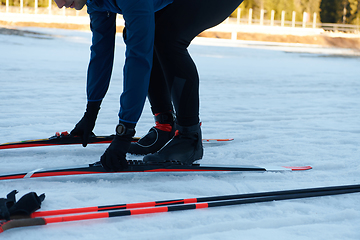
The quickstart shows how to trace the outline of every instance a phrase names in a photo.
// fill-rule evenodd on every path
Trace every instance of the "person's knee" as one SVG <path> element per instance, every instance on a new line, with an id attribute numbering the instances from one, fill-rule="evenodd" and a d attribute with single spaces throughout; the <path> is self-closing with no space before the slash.
<path id="1" fill-rule="evenodd" d="M 155 29 L 155 43 L 154 43 L 157 50 L 169 52 L 180 52 L 186 50 L 190 43 L 183 38 L 182 34 L 178 31 L 177 31 L 176 27 L 172 28 L 167 26 L 157 25 Z"/>

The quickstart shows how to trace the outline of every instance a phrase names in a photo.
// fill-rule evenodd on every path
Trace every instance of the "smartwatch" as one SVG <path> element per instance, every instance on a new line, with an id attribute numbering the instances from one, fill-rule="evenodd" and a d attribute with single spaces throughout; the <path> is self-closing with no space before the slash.
<path id="1" fill-rule="evenodd" d="M 126 135 L 130 135 L 130 134 L 134 135 L 135 133 L 135 129 L 131 128 L 127 128 L 124 124 L 120 123 L 116 126 L 116 135 L 121 136 Z"/>

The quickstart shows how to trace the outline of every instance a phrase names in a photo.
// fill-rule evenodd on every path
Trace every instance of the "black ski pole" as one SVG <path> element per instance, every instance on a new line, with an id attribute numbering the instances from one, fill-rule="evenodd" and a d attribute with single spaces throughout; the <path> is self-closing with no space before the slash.
<path id="1" fill-rule="evenodd" d="M 275 191 L 255 193 L 243 194 L 227 195 L 207 197 L 180 199 L 167 200 L 159 201 L 155 201 L 135 203 L 122 204 L 99 206 L 79 208 L 63 209 L 57 210 L 41 211 L 35 212 L 30 216 L 33 218 L 38 217 L 60 215 L 81 213 L 94 212 L 128 209 L 140 208 L 153 207 L 164 206 L 168 205 L 197 203 L 241 199 L 257 198 L 261 197 L 276 196 L 292 195 L 294 196 L 299 195 L 306 193 L 314 193 L 318 194 L 323 193 L 329 195 L 335 195 L 334 192 L 340 192 L 345 191 L 348 193 L 360 191 L 360 184 L 358 185 L 349 185 L 339 186 L 323 187 L 315 188 L 299 189 L 279 191 Z"/>
<path id="2" fill-rule="evenodd" d="M 349 185 L 345 186 L 339 186 L 319 188 L 302 189 L 273 192 L 268 192 L 249 194 L 244 194 L 248 196 L 251 195 L 253 197 L 218 200 L 209 201 L 209 199 L 219 199 L 225 196 L 208 197 L 208 202 L 205 201 L 206 198 L 196 198 L 204 201 L 205 202 L 189 203 L 154 207 L 142 208 L 138 208 L 130 210 L 123 210 L 107 211 L 84 214 L 55 217 L 40 217 L 25 219 L 16 219 L 0 223 L 0 233 L 8 229 L 27 226 L 46 225 L 50 223 L 54 223 L 74 221 L 94 219 L 117 217 L 124 216 L 146 214 L 177 211 L 208 208 L 215 207 L 236 205 L 265 202 L 285 200 L 306 198 L 344 194 L 351 193 L 360 192 L 360 185 Z"/>

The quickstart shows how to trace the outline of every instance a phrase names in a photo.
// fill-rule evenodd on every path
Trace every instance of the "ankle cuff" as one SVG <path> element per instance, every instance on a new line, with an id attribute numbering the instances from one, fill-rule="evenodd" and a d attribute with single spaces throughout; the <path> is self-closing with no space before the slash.
<path id="1" fill-rule="evenodd" d="M 201 125 L 199 122 L 198 124 L 190 126 L 181 126 L 177 124 L 176 125 L 176 130 L 177 130 L 181 133 L 183 134 L 197 132 L 199 131 Z"/>
<path id="2" fill-rule="evenodd" d="M 168 124 L 173 125 L 174 123 L 174 116 L 172 111 L 167 112 L 159 113 L 154 114 L 155 122 L 161 124 Z"/>
<path id="3" fill-rule="evenodd" d="M 161 124 L 158 122 L 156 122 L 156 124 L 155 128 L 161 130 L 161 131 L 170 132 L 172 131 L 173 126 L 169 124 Z"/>

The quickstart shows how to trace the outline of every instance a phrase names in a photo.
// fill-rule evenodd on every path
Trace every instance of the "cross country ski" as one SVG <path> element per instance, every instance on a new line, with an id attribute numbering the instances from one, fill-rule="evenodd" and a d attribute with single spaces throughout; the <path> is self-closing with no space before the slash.
<path id="1" fill-rule="evenodd" d="M 27 172 L 4 174 L 0 175 L 0 180 L 6 180 L 28 178 L 50 177 L 63 176 L 78 175 L 101 174 L 127 173 L 146 172 L 216 172 L 225 171 L 236 172 L 269 172 L 273 171 L 277 172 L 290 171 L 300 171 L 312 169 L 312 166 L 288 167 L 290 166 L 276 167 L 265 167 L 242 165 L 235 166 L 219 165 L 206 165 L 198 164 L 184 165 L 179 162 L 153 163 L 146 163 L 140 160 L 128 160 L 128 168 L 122 171 L 116 172 L 109 172 L 105 170 L 99 162 L 83 166 L 65 168 L 45 169 L 38 169 Z"/>
<path id="2" fill-rule="evenodd" d="M 81 138 L 77 136 L 73 136 L 66 131 L 64 132 L 56 132 L 55 135 L 48 138 L 40 139 L 28 140 L 12 142 L 4 143 L 0 144 L 0 149 L 26 148 L 29 147 L 51 146 L 60 145 L 72 145 L 81 144 L 82 142 Z M 88 144 L 102 144 L 111 143 L 114 137 L 114 135 L 99 136 L 93 135 L 89 138 Z M 220 139 L 210 138 L 208 139 L 202 139 L 203 143 L 215 143 L 228 142 L 234 140 L 233 138 L 228 138 Z M 137 137 L 133 137 L 133 142 L 137 141 L 141 138 Z"/>

